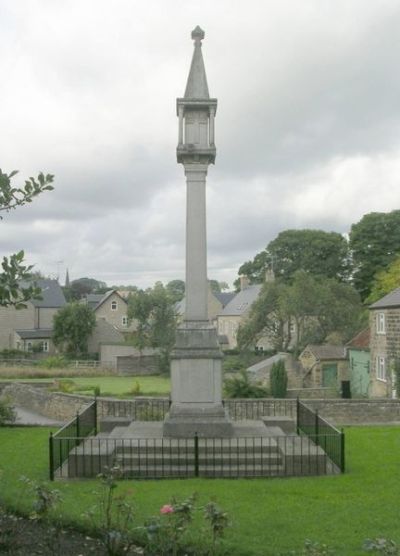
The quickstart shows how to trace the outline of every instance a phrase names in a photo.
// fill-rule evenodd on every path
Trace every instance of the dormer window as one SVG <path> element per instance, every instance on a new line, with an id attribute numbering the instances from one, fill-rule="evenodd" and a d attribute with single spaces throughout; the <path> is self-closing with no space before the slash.
<path id="1" fill-rule="evenodd" d="M 377 314 L 376 319 L 376 330 L 377 334 L 385 334 L 386 332 L 385 313 L 381 312 Z"/>
<path id="2" fill-rule="evenodd" d="M 117 301 L 112 301 L 111 304 L 111 309 L 112 311 L 116 311 L 117 309 Z"/>

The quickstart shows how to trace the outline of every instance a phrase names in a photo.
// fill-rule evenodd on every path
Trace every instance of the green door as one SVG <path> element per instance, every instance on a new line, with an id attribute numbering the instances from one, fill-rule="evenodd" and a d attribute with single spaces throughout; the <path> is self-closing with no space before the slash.
<path id="1" fill-rule="evenodd" d="M 370 353 L 366 351 L 356 350 L 350 350 L 349 353 L 350 373 L 351 387 L 352 394 L 357 396 L 367 396 L 370 379 Z"/>
<path id="2" fill-rule="evenodd" d="M 336 388 L 337 386 L 337 364 L 333 363 L 329 364 L 324 364 L 322 367 L 322 386 L 325 387 L 332 387 Z"/>

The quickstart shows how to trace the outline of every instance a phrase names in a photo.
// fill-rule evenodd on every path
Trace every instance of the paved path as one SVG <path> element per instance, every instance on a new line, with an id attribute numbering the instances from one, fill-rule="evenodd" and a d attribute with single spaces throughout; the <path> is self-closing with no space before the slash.
<path id="1" fill-rule="evenodd" d="M 62 426 L 63 422 L 58 421 L 39 414 L 31 411 L 24 408 L 18 407 L 14 407 L 17 415 L 16 424 L 23 425 L 31 425 L 54 426 Z"/>

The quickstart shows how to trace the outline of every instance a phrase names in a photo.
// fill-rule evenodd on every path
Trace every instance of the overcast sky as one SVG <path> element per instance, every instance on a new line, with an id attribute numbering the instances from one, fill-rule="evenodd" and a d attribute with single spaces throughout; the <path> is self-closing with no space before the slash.
<path id="1" fill-rule="evenodd" d="M 59 275 L 62 284 L 68 267 L 71 279 L 88 275 L 111 284 L 133 284 L 143 287 L 184 277 L 185 183 L 183 167 L 175 162 L 178 125 L 174 99 L 183 96 L 193 50 L 190 32 L 198 24 L 206 31 L 203 50 L 210 95 L 219 99 L 216 121 L 217 164 L 210 167 L 207 180 L 208 257 L 209 277 L 233 283 L 239 266 L 265 247 L 280 231 L 290 228 L 316 228 L 344 233 L 367 212 L 400 209 L 400 0 L 145 0 L 0 0 L 0 167 L 4 171 L 20 170 L 14 184 L 41 171 L 55 174 L 55 191 L 41 195 L 33 204 L 8 214 L 0 224 L 0 257 L 24 248 L 29 262 L 46 274 Z"/>

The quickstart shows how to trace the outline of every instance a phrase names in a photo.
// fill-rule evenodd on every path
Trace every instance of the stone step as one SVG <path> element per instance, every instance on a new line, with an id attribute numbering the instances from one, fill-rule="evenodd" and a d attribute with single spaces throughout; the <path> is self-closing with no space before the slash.
<path id="1" fill-rule="evenodd" d="M 282 456 L 279 454 L 265 454 L 253 456 L 252 454 L 242 454 L 236 455 L 224 454 L 220 454 L 215 456 L 206 458 L 200 455 L 198 461 L 200 466 L 240 465 L 261 465 L 280 464 L 282 461 Z M 195 459 L 193 454 L 188 454 L 187 457 L 183 454 L 179 456 L 173 455 L 172 456 L 159 454 L 147 455 L 128 455 L 124 454 L 116 457 L 116 462 L 123 467 L 127 466 L 137 466 L 142 467 L 147 465 L 151 466 L 156 465 L 161 467 L 163 462 L 164 467 L 174 465 L 181 466 L 194 465 Z"/>
<path id="2" fill-rule="evenodd" d="M 206 467 L 202 466 L 199 467 L 199 476 L 202 477 L 258 477 L 285 476 L 283 465 L 270 465 L 266 466 L 254 465 L 228 466 L 230 465 L 219 466 L 215 465 Z M 156 478 L 169 477 L 195 477 L 194 467 L 178 466 L 151 466 L 144 468 L 142 467 L 130 466 L 122 468 L 122 476 L 125 478 L 148 478 L 152 477 Z"/>
<path id="3" fill-rule="evenodd" d="M 279 447 L 274 443 L 262 443 L 243 442 L 245 443 L 219 444 L 211 444 L 206 447 L 199 444 L 199 455 L 202 457 L 213 457 L 219 454 L 233 455 L 238 454 L 247 454 L 251 455 L 260 454 L 272 454 L 281 453 Z M 138 453 L 155 454 L 164 454 L 164 458 L 177 453 L 186 455 L 194 454 L 194 444 L 162 444 L 161 442 L 139 443 L 134 441 L 130 442 L 120 441 L 115 447 L 115 454 L 127 454 L 129 455 Z"/>

